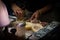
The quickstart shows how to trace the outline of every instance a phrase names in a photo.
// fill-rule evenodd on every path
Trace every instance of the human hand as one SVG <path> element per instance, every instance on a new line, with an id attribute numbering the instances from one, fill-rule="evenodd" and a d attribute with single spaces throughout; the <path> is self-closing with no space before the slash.
<path id="1" fill-rule="evenodd" d="M 18 17 L 18 18 L 22 18 L 24 16 L 23 11 L 25 10 L 23 10 L 15 4 L 13 6 L 12 4 L 12 9 L 14 13 L 14 15 Z"/>
<path id="2" fill-rule="evenodd" d="M 35 21 L 36 19 L 36 22 L 39 17 L 40 12 L 37 10 L 38 11 L 34 12 L 32 16 L 31 15 L 31 19 L 30 17 L 27 21 L 33 21 L 31 20 Z"/>

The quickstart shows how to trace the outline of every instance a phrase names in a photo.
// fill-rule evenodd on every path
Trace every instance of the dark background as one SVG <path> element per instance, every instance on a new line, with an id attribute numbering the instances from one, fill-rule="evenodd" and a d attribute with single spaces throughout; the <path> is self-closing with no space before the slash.
<path id="1" fill-rule="evenodd" d="M 51 12 L 49 12 L 46 14 L 41 15 L 40 20 L 41 18 L 41 21 L 51 22 L 52 21 L 59 21 L 60 23 L 60 2 L 59 1 L 57 2 L 56 0 L 56 3 L 54 5 L 53 11 L 52 9 Z M 18 39 L 22 40 L 26 40 L 24 38 L 20 38 L 12 34 L 10 34 L 7 32 L 3 33 L 5 32 L 0 32 L 0 39 L 3 40 L 20 40 Z M 50 36 L 47 37 L 43 40 L 48 40 L 50 39 L 53 40 L 51 39 L 55 40 L 53 39 L 58 40 L 60 39 L 59 36 L 60 38 L 60 33 L 59 35 L 60 31 L 59 33 L 60 29 L 60 25 L 59 28 L 55 29 L 56 32 L 54 32 L 55 34 L 50 35 L 49 33 Z M 10 5 L 7 4 L 9 4 L 6 0 L 2 1 L 5 3 L 8 11 L 9 15 L 14 15 L 12 14 L 13 12 Z M 54 0 L 54 2 L 55 2 L 55 1 Z M 47 35 L 48 35 L 48 34 L 47 33 Z"/>

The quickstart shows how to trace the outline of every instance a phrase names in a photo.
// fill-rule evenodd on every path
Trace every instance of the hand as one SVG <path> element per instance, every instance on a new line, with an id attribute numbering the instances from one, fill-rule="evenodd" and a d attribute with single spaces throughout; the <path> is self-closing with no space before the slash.
<path id="1" fill-rule="evenodd" d="M 41 20 L 34 19 L 30 21 L 33 23 L 39 23 L 40 21 Z"/>
<path id="2" fill-rule="evenodd" d="M 14 15 L 18 17 L 18 18 L 21 17 L 19 18 L 23 17 L 23 10 L 15 4 L 13 5 L 12 6 L 12 10 L 14 11 Z"/>
<path id="3" fill-rule="evenodd" d="M 47 22 L 40 22 L 40 23 L 43 27 L 47 25 L 49 23 Z"/>
<path id="4" fill-rule="evenodd" d="M 34 12 L 31 18 L 27 20 L 29 21 L 33 20 L 37 20 L 39 17 L 40 12 L 39 11 L 35 11 L 37 12 Z"/>

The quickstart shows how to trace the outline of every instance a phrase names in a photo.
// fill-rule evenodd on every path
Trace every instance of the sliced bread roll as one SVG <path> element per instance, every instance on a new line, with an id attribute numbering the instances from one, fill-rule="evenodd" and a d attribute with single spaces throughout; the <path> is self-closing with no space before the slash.
<path id="1" fill-rule="evenodd" d="M 26 22 L 26 26 L 24 27 L 28 30 L 31 30 L 31 28 L 33 32 L 37 32 L 39 30 L 43 28 L 43 26 L 41 24 L 37 23 Z"/>

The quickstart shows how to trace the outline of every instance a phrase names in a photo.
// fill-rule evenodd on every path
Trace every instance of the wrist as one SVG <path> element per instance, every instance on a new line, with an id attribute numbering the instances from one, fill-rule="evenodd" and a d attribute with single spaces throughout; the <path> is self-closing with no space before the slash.
<path id="1" fill-rule="evenodd" d="M 38 10 L 39 14 L 42 14 L 42 10 Z"/>
<path id="2" fill-rule="evenodd" d="M 15 4 L 14 2 L 11 6 L 12 7 L 17 5 Z"/>

